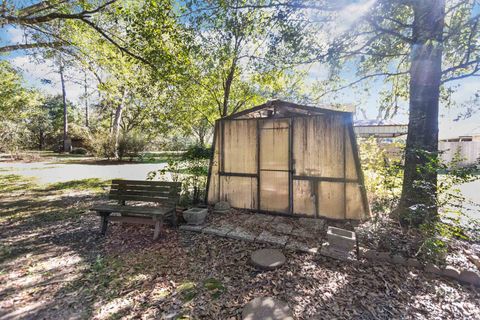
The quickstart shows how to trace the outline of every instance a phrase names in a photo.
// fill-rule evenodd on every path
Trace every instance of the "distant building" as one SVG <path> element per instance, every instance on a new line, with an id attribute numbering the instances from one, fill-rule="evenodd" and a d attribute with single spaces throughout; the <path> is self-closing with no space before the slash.
<path id="1" fill-rule="evenodd" d="M 354 122 L 354 130 L 357 136 L 362 137 L 368 137 L 373 136 L 377 138 L 393 138 L 408 134 L 408 125 L 395 123 L 390 120 L 360 120 Z"/>
<path id="2" fill-rule="evenodd" d="M 442 153 L 442 159 L 446 162 L 451 162 L 455 157 L 458 154 L 462 160 L 458 164 L 462 166 L 475 164 L 479 162 L 480 156 L 480 134 L 476 134 L 472 135 L 468 135 L 449 138 L 445 139 L 441 139 L 439 142 L 439 149 Z"/>

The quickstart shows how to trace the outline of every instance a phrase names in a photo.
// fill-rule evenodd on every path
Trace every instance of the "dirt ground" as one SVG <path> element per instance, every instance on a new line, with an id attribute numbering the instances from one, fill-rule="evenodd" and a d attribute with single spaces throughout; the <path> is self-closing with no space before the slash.
<path id="1" fill-rule="evenodd" d="M 160 241 L 151 241 L 152 231 L 148 226 L 111 225 L 106 237 L 100 237 L 98 230 L 98 217 L 88 212 L 88 207 L 103 198 L 101 185 L 76 183 L 41 189 L 28 179 L 4 174 L 0 180 L 0 319 L 239 319 L 243 306 L 254 297 L 269 295 L 286 301 L 298 319 L 480 319 L 480 289 L 462 285 L 457 282 L 426 275 L 416 270 L 397 266 L 375 266 L 348 264 L 317 256 L 286 251 L 287 263 L 279 270 L 260 272 L 248 264 L 250 253 L 263 245 L 168 229 Z"/>

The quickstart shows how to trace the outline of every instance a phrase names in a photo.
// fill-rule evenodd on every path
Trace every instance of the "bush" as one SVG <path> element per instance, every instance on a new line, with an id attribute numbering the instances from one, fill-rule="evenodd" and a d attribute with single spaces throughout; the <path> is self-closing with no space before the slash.
<path id="1" fill-rule="evenodd" d="M 115 146 L 114 142 L 111 138 L 108 133 L 98 132 L 89 136 L 88 143 L 88 148 L 92 153 L 96 157 L 106 158 L 109 159 L 115 157 Z"/>
<path id="2" fill-rule="evenodd" d="M 170 160 L 165 168 L 157 171 L 150 172 L 148 178 L 149 180 L 153 180 L 157 175 L 163 177 L 170 173 L 172 181 L 178 181 L 182 182 L 182 189 L 180 203 L 182 205 L 196 204 L 197 203 L 202 202 L 206 194 L 206 185 L 208 173 L 208 168 L 211 152 L 211 148 L 207 148 L 195 145 L 190 147 L 182 156 L 181 160 Z"/>
<path id="3" fill-rule="evenodd" d="M 119 138 L 118 147 L 118 151 L 117 149 L 119 159 L 121 160 L 125 157 L 129 157 L 131 161 L 132 160 L 140 155 L 145 149 L 147 145 L 146 137 L 142 135 L 138 134 L 124 134 Z"/>
<path id="4" fill-rule="evenodd" d="M 88 154 L 88 153 L 87 149 L 80 147 L 76 148 L 75 148 L 69 153 L 79 155 L 84 155 Z"/>

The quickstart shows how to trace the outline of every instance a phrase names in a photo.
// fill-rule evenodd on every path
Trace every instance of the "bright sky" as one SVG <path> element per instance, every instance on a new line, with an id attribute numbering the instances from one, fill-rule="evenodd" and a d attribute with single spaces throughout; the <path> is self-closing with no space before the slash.
<path id="1" fill-rule="evenodd" d="M 0 59 L 10 60 L 14 66 L 22 69 L 28 85 L 40 89 L 44 92 L 51 94 L 60 94 L 61 92 L 58 74 L 50 62 L 42 62 L 34 61 L 22 51 L 17 51 L 0 57 Z M 440 138 L 480 133 L 480 112 L 466 120 L 453 121 L 461 111 L 461 106 L 450 109 L 441 106 L 440 117 Z M 372 88 L 369 95 L 365 94 L 360 95 L 349 89 L 345 90 L 337 102 L 344 103 L 351 103 L 365 109 L 368 118 L 375 119 L 378 113 L 378 93 L 382 88 L 382 81 L 372 83 Z M 453 100 L 459 106 L 468 101 L 476 91 L 480 89 L 480 77 L 463 79 L 451 84 L 456 87 L 456 91 L 453 95 Z M 67 98 L 72 101 L 79 103 L 84 90 L 82 84 L 74 81 L 83 79 L 83 75 L 76 70 L 69 70 L 67 76 Z M 24 42 L 22 30 L 10 27 L 0 28 L 0 45 L 12 44 Z M 373 0 L 365 0 L 358 3 L 345 12 L 343 26 L 347 25 L 345 21 L 354 22 L 352 10 L 357 16 L 371 4 Z M 310 80 L 325 79 L 327 72 L 326 68 L 318 65 L 310 69 Z M 392 120 L 401 123 L 408 123 L 407 105 Z M 355 80 L 353 72 L 345 73 L 345 77 Z M 41 82 L 42 79 L 48 79 L 52 83 L 46 84 Z M 357 113 L 357 119 L 363 119 L 362 114 Z M 329 102 L 328 96 L 325 103 Z"/>

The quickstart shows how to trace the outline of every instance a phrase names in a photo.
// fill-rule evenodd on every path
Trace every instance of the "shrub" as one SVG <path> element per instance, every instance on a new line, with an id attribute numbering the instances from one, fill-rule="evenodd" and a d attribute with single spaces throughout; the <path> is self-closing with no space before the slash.
<path id="1" fill-rule="evenodd" d="M 156 176 L 160 176 L 164 178 L 167 174 L 171 174 L 171 180 L 182 182 L 182 189 L 180 202 L 182 205 L 195 204 L 201 202 L 204 198 L 206 194 L 206 185 L 208 173 L 208 166 L 211 153 L 211 148 L 207 148 L 195 145 L 190 147 L 182 156 L 181 160 L 170 160 L 165 168 L 157 171 L 153 171 L 149 173 L 148 179 L 153 180 Z"/>
<path id="2" fill-rule="evenodd" d="M 69 153 L 79 155 L 84 155 L 88 154 L 88 153 L 87 149 L 80 147 L 76 148 L 75 148 Z"/>
<path id="3" fill-rule="evenodd" d="M 115 157 L 115 146 L 114 142 L 111 138 L 108 133 L 98 132 L 89 136 L 88 143 L 88 148 L 92 153 L 96 157 L 100 157 L 109 159 Z"/>
<path id="4" fill-rule="evenodd" d="M 118 151 L 117 149 L 119 159 L 121 160 L 125 157 L 129 157 L 131 161 L 132 160 L 140 155 L 145 149 L 147 145 L 146 137 L 142 135 L 138 134 L 124 134 L 120 136 L 118 144 Z"/>

